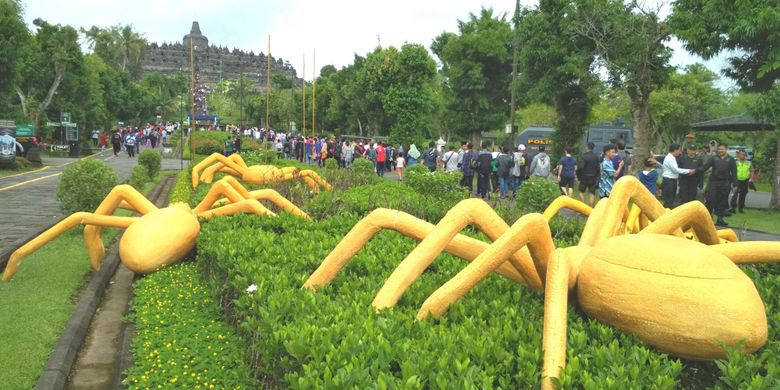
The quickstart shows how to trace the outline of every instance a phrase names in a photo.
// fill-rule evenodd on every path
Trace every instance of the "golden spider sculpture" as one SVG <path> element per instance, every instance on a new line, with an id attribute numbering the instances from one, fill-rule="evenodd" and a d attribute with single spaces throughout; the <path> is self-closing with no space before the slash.
<path id="1" fill-rule="evenodd" d="M 322 186 L 327 190 L 332 190 L 332 186 L 319 176 L 315 171 L 307 169 L 301 170 L 295 167 L 285 167 L 281 168 L 271 165 L 263 165 L 247 166 L 240 154 L 232 154 L 229 158 L 219 153 L 214 153 L 194 166 L 192 172 L 192 184 L 195 189 L 200 182 L 211 183 L 218 171 L 240 178 L 244 183 L 255 184 L 278 183 L 284 181 L 301 178 L 313 190 L 318 192 Z"/>
<path id="2" fill-rule="evenodd" d="M 555 249 L 547 221 L 558 210 L 548 209 L 549 213 L 525 215 L 510 227 L 483 200 L 471 199 L 460 202 L 435 226 L 391 210 L 381 210 L 360 222 L 363 233 L 354 228 L 303 285 L 310 288 L 328 283 L 367 239 L 382 227 L 394 228 L 423 241 L 403 260 L 386 281 L 372 303 L 377 310 L 394 306 L 400 297 L 443 250 L 472 261 L 465 268 L 431 295 L 423 304 L 417 315 L 418 320 L 431 316 L 438 318 L 453 304 L 493 271 L 534 288 L 544 288 L 544 307 L 542 388 L 553 388 L 551 377 L 558 377 L 565 364 L 567 309 L 569 294 L 576 294 L 576 302 L 588 316 L 609 324 L 624 332 L 635 334 L 646 343 L 675 356 L 696 359 L 724 358 L 724 353 L 718 342 L 735 347 L 741 340 L 745 352 L 755 352 L 767 341 L 767 324 L 764 305 L 752 282 L 736 265 L 780 262 L 780 242 L 728 242 L 736 239 L 732 231 L 717 232 L 706 207 L 697 200 L 668 211 L 632 176 L 618 180 L 609 199 L 603 199 L 592 209 L 577 246 Z M 495 242 L 488 245 L 458 234 L 466 225 L 475 225 Z M 629 200 L 642 211 L 633 213 L 641 230 L 636 234 L 626 234 Z M 691 228 L 693 240 L 685 238 L 684 228 Z M 562 200 L 557 209 L 576 202 Z"/>
<path id="3" fill-rule="evenodd" d="M 208 219 L 220 215 L 230 215 L 241 212 L 252 213 L 259 215 L 276 215 L 261 204 L 260 200 L 269 201 L 281 209 L 306 219 L 311 219 L 308 215 L 271 188 L 248 192 L 234 177 L 225 177 L 213 185 L 204 199 L 193 210 L 186 203 L 176 203 L 164 208 L 158 208 L 132 187 L 128 185 L 119 185 L 113 188 L 94 213 L 80 212 L 72 214 L 14 252 L 10 257 L 3 275 L 3 281 L 9 281 L 16 272 L 21 261 L 30 254 L 68 230 L 78 225 L 85 225 L 84 237 L 93 270 L 99 270 L 105 255 L 101 234 L 103 227 L 126 228 L 120 242 L 120 257 L 124 265 L 135 273 L 146 274 L 181 260 L 194 248 L 196 239 L 200 231 L 199 216 Z M 112 215 L 118 207 L 138 212 L 142 217 L 124 217 Z"/>

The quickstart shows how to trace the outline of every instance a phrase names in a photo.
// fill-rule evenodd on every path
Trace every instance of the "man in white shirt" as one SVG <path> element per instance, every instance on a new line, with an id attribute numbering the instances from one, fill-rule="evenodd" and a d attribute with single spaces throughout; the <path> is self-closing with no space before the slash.
<path id="1" fill-rule="evenodd" d="M 677 159 L 681 154 L 681 148 L 679 144 L 672 144 L 669 148 L 669 152 L 663 160 L 663 170 L 661 188 L 662 199 L 665 208 L 674 208 L 677 191 L 677 182 L 680 175 L 694 175 L 697 170 L 693 169 L 678 168 Z"/>
<path id="2" fill-rule="evenodd" d="M 453 172 L 458 171 L 458 167 L 460 160 L 460 156 L 456 150 L 454 146 L 450 146 L 449 151 L 445 153 L 443 157 L 443 161 L 445 166 L 445 172 Z"/>

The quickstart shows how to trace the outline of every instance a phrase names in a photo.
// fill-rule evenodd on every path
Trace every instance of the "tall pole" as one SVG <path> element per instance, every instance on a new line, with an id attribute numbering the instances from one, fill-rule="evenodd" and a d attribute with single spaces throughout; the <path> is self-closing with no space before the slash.
<path id="1" fill-rule="evenodd" d="M 194 59 L 194 53 L 193 40 L 190 36 L 190 60 L 191 82 L 191 112 L 190 123 L 189 146 L 191 154 L 191 160 L 195 159 L 194 158 L 194 150 L 192 140 L 194 134 L 195 124 L 195 82 Z"/>
<path id="2" fill-rule="evenodd" d="M 516 0 L 516 5 L 513 18 L 512 45 L 513 51 L 512 76 L 510 89 L 511 91 L 510 114 L 511 136 L 508 145 L 510 150 L 515 149 L 516 135 L 517 131 L 516 126 L 516 85 L 517 69 L 518 55 L 519 41 L 517 36 L 518 34 L 520 22 L 520 0 Z"/>
<path id="3" fill-rule="evenodd" d="M 312 124 L 312 134 L 315 134 L 316 125 L 315 116 L 316 88 L 316 48 L 313 53 L 313 63 L 312 67 L 313 83 L 313 94 L 311 103 L 312 119 L 311 126 Z"/>
<path id="4" fill-rule="evenodd" d="M 269 33 L 268 40 L 268 46 L 267 65 L 267 69 L 266 92 L 266 118 L 265 123 L 266 127 L 266 131 L 270 131 L 269 119 L 270 101 L 270 91 L 271 85 L 270 87 L 271 69 L 270 65 L 271 57 L 271 50 L 270 45 L 271 39 Z"/>
<path id="5" fill-rule="evenodd" d="M 302 127 L 305 137 L 306 115 L 306 99 L 305 92 L 306 94 L 305 73 L 305 53 L 303 56 L 302 80 Z M 312 131 L 312 136 L 314 135 Z"/>

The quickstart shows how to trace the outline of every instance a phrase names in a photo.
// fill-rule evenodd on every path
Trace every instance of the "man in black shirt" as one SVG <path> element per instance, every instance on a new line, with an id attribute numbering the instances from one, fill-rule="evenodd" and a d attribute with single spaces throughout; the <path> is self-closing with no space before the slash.
<path id="1" fill-rule="evenodd" d="M 592 206 L 595 205 L 595 193 L 598 188 L 598 184 L 600 172 L 600 159 L 598 155 L 593 152 L 595 145 L 592 141 L 587 144 L 588 151 L 581 156 L 577 171 L 577 177 L 579 181 L 579 197 L 582 202 L 585 203 L 585 193 L 590 192 L 589 200 L 587 203 Z"/>
<path id="2" fill-rule="evenodd" d="M 722 218 L 727 215 L 729 194 L 732 187 L 736 182 L 736 163 L 734 159 L 727 154 L 727 146 L 724 144 L 719 144 L 716 155 L 709 158 L 702 168 L 702 172 L 712 168 L 709 183 L 710 189 L 708 203 L 714 209 L 717 216 L 717 220 L 716 225 L 723 226 L 729 225 Z"/>
<path id="3" fill-rule="evenodd" d="M 482 148 L 477 157 L 476 170 L 478 174 L 478 192 L 480 197 L 486 200 L 488 199 L 488 195 L 490 188 L 490 176 L 492 172 L 492 155 L 488 150 L 489 143 L 483 141 Z"/>
<path id="4" fill-rule="evenodd" d="M 692 175 L 681 175 L 679 178 L 679 195 L 681 204 L 689 202 L 697 199 L 697 190 L 702 174 L 701 170 L 703 163 L 702 158 L 697 155 L 696 145 L 690 144 L 687 148 L 686 153 L 677 158 L 678 167 L 687 169 L 696 170 L 696 173 Z"/>

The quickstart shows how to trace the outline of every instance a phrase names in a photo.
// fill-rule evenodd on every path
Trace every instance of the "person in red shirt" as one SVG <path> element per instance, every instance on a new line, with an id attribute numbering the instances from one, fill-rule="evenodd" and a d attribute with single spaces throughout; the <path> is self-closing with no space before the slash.
<path id="1" fill-rule="evenodd" d="M 383 176 L 385 171 L 386 161 L 386 150 L 382 142 L 379 142 L 376 148 L 377 155 L 376 160 L 376 169 L 378 176 Z"/>

